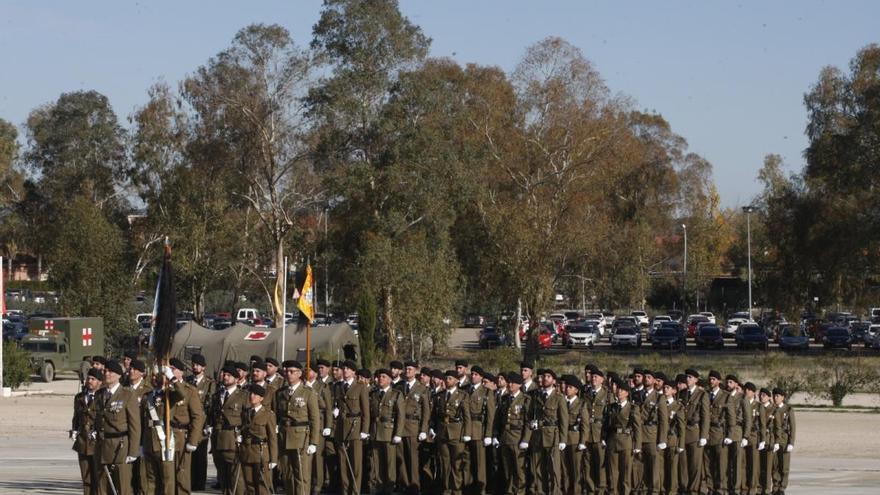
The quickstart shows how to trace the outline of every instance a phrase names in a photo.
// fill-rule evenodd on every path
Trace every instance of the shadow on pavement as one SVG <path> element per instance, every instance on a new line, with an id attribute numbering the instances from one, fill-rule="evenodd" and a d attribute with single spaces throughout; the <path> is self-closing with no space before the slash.
<path id="1" fill-rule="evenodd" d="M 80 481 L 68 480 L 31 479 L 33 480 L 0 480 L 0 493 L 31 493 L 54 494 L 73 494 L 82 492 L 82 485 Z"/>

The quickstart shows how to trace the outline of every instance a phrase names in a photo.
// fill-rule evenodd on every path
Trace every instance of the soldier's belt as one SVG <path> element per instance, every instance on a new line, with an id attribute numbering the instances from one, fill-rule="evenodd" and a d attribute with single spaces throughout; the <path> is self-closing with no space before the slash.
<path id="1" fill-rule="evenodd" d="M 308 421 L 297 421 L 285 419 L 282 423 L 284 426 L 289 427 L 301 427 L 308 426 L 310 425 Z"/>
<path id="2" fill-rule="evenodd" d="M 262 438 L 254 437 L 249 437 L 244 440 L 244 443 L 254 445 L 262 445 L 267 443 L 267 440 Z"/>
<path id="3" fill-rule="evenodd" d="M 723 425 L 719 422 L 710 422 L 710 426 L 713 427 L 720 427 Z"/>
<path id="4" fill-rule="evenodd" d="M 393 418 L 381 417 L 377 419 L 380 421 L 378 422 L 385 423 L 393 423 Z"/>
<path id="5" fill-rule="evenodd" d="M 104 432 L 100 435 L 105 439 L 112 439 L 125 437 L 128 435 L 128 431 L 125 431 L 121 432 Z"/>
<path id="6" fill-rule="evenodd" d="M 614 431 L 618 434 L 631 434 L 632 432 L 633 431 L 629 428 L 616 428 Z"/>
<path id="7" fill-rule="evenodd" d="M 362 413 L 358 412 L 354 413 L 347 413 L 346 412 L 345 417 L 350 418 L 358 418 L 362 416 Z"/>
<path id="8" fill-rule="evenodd" d="M 442 422 L 445 424 L 454 423 L 460 423 L 462 420 L 459 418 L 451 418 L 453 419 L 444 418 Z"/>
<path id="9" fill-rule="evenodd" d="M 483 419 L 483 415 L 481 414 L 471 414 L 470 416 L 471 420 L 482 421 Z"/>
<path id="10" fill-rule="evenodd" d="M 422 416 L 418 415 L 410 414 L 406 414 L 405 417 L 408 420 L 420 420 Z"/>
<path id="11" fill-rule="evenodd" d="M 569 426 L 569 431 L 573 432 L 577 432 L 581 430 L 580 429 L 579 425 Z"/>
<path id="12" fill-rule="evenodd" d="M 170 423 L 172 428 L 175 429 L 188 429 L 189 425 L 189 423 L 185 424 L 180 423 L 176 421 L 172 420 Z"/>
<path id="13" fill-rule="evenodd" d="M 544 419 L 545 420 L 541 420 L 541 422 L 542 426 L 547 427 L 551 427 L 558 426 L 558 425 L 557 421 Z"/>
<path id="14" fill-rule="evenodd" d="M 146 422 L 146 426 L 154 428 L 159 427 L 163 427 L 165 423 L 161 420 L 150 420 Z"/>

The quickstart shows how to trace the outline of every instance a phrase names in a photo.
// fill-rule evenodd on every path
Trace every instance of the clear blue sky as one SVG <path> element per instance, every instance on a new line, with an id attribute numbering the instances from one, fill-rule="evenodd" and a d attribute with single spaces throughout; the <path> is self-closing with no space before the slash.
<path id="1" fill-rule="evenodd" d="M 661 112 L 692 147 L 711 161 L 724 206 L 746 205 L 759 188 L 754 178 L 766 152 L 781 153 L 791 171 L 801 169 L 805 119 L 802 97 L 825 64 L 845 67 L 859 48 L 880 40 L 880 1 L 759 1 L 723 2 L 697 1 L 659 2 L 562 1 L 403 1 L 401 10 L 433 39 L 432 55 L 512 69 L 527 46 L 550 35 L 561 36 L 582 49 L 614 91 L 631 96 L 639 108 Z M 307 44 L 320 9 L 320 0 L 234 1 L 108 1 L 26 1 L 0 0 L 0 53 L 4 54 L 0 72 L 0 117 L 21 125 L 34 107 L 55 100 L 61 92 L 91 88 L 107 94 L 122 120 L 146 100 L 146 89 L 159 79 L 173 84 L 227 46 L 237 30 L 252 22 L 281 23 L 301 45 Z"/>

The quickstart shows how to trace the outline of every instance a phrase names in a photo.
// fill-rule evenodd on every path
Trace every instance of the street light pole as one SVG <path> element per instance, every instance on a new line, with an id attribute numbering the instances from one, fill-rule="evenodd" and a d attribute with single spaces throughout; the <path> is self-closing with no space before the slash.
<path id="1" fill-rule="evenodd" d="M 687 228 L 686 224 L 682 224 L 681 226 L 683 230 L 684 243 L 683 276 L 683 300 L 682 302 L 683 310 L 686 303 L 687 281 Z"/>
<path id="2" fill-rule="evenodd" d="M 747 216 L 747 243 L 748 275 L 748 307 L 750 320 L 752 316 L 752 309 L 753 305 L 752 298 L 752 279 L 751 256 L 750 218 L 750 214 L 755 209 L 751 206 L 742 207 Z"/>

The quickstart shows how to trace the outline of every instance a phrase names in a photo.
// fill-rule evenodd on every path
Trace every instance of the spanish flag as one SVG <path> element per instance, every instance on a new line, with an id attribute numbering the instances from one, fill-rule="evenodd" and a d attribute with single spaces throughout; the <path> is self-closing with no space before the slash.
<path id="1" fill-rule="evenodd" d="M 313 279 L 311 266 L 308 263 L 306 270 L 306 276 L 301 293 L 301 295 L 298 300 L 298 308 L 308 319 L 311 323 L 314 319 L 314 302 Z"/>

